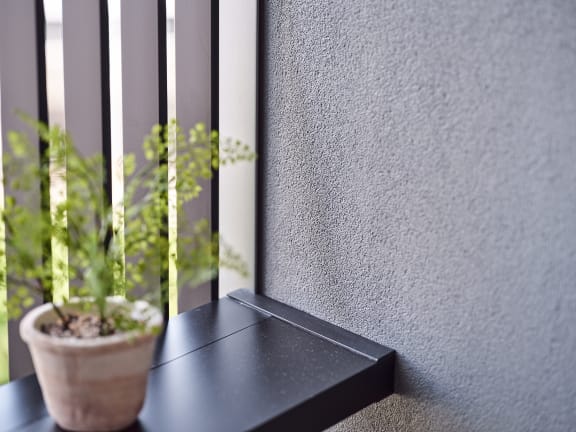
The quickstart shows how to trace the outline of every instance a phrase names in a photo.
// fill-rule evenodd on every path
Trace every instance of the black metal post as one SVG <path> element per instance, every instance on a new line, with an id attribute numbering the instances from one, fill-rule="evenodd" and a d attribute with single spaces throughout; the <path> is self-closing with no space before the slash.
<path id="1" fill-rule="evenodd" d="M 38 121 L 49 124 L 48 104 L 47 95 L 46 60 L 46 53 L 45 49 L 46 37 L 46 21 L 43 0 L 35 0 L 36 49 L 37 81 L 38 111 Z M 41 172 L 40 186 L 41 210 L 43 214 L 50 214 L 49 154 L 48 156 L 49 143 L 40 138 L 38 143 Z M 50 269 L 52 260 L 51 247 L 51 239 L 49 230 L 42 235 L 42 264 Z M 49 277 L 43 293 L 43 302 L 52 302 L 52 278 Z"/>
<path id="2" fill-rule="evenodd" d="M 158 48 L 158 123 L 167 128 L 168 119 L 167 70 L 167 51 L 166 0 L 157 0 L 157 6 L 158 30 L 157 34 Z M 167 320 L 169 316 L 169 291 L 168 250 L 162 251 L 160 280 L 161 290 L 161 297 L 164 319 Z M 166 212 L 163 216 L 163 225 L 161 228 L 161 236 L 168 237 L 168 196 L 167 192 L 163 198 Z M 159 165 L 168 165 L 168 153 L 167 142 L 159 153 Z M 168 178 L 166 173 L 166 178 L 161 180 L 168 184 Z M 162 131 L 167 133 L 167 130 Z"/>
<path id="3" fill-rule="evenodd" d="M 264 275 L 264 215 L 264 172 L 265 150 L 263 142 L 264 132 L 263 110 L 264 84 L 264 45 L 265 41 L 264 34 L 265 0 L 257 0 L 257 20 L 256 75 L 256 150 L 258 157 L 255 162 L 256 175 L 255 218 L 255 290 L 256 294 L 263 293 Z"/>
<path id="4" fill-rule="evenodd" d="M 212 0 L 211 3 L 211 126 L 212 130 L 219 130 L 219 0 Z M 211 226 L 213 232 L 219 232 L 219 176 L 218 171 L 214 170 L 211 182 Z M 211 282 L 211 299 L 216 301 L 219 297 L 219 279 L 217 275 Z"/>
<path id="5" fill-rule="evenodd" d="M 103 176 L 103 186 L 105 194 L 103 204 L 103 208 L 110 206 L 112 201 L 112 173 L 111 140 L 111 119 L 110 96 L 110 62 L 109 39 L 109 21 L 108 4 L 107 0 L 100 0 L 99 5 L 100 45 L 101 85 L 101 111 L 102 133 Z"/>

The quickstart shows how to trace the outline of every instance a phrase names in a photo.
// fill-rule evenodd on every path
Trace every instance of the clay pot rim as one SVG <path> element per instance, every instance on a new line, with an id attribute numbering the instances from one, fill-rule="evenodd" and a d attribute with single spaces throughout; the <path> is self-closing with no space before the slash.
<path id="1" fill-rule="evenodd" d="M 36 307 L 29 311 L 21 321 L 19 328 L 22 340 L 28 344 L 38 345 L 53 349 L 60 351 L 73 351 L 84 350 L 93 351 L 112 350 L 119 349 L 123 346 L 130 346 L 139 345 L 157 337 L 163 321 L 161 312 L 155 307 L 145 302 L 148 307 L 152 308 L 153 314 L 145 331 L 133 331 L 104 336 L 83 339 L 77 338 L 63 338 L 51 336 L 40 331 L 39 326 L 39 320 L 49 314 L 54 314 L 52 303 L 47 303 Z M 120 300 L 115 297 L 108 297 L 108 302 L 113 303 L 128 302 L 124 299 Z M 77 302 L 90 300 L 83 298 L 78 299 L 72 299 L 70 303 L 72 305 Z"/>

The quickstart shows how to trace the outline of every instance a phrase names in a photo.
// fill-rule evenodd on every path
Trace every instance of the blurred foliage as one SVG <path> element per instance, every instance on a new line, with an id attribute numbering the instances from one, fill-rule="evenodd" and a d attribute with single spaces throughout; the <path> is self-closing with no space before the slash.
<path id="1" fill-rule="evenodd" d="M 31 145 L 27 133 L 11 131 L 8 135 L 10 150 L 4 152 L 5 205 L 2 214 L 5 227 L 6 256 L 7 266 L 0 270 L 0 276 L 7 279 L 10 290 L 8 308 L 11 318 L 19 316 L 23 310 L 33 304 L 34 293 L 53 292 L 53 268 L 50 260 L 42 260 L 38 253 L 39 248 L 55 240 L 68 248 L 67 269 L 71 296 L 92 296 L 102 318 L 108 318 L 105 298 L 117 292 L 126 292 L 128 298 L 133 300 L 132 291 L 150 281 L 159 281 L 155 286 L 167 291 L 167 282 L 161 283 L 161 276 L 167 274 L 169 262 L 168 217 L 168 191 L 174 188 L 177 192 L 176 209 L 180 216 L 185 204 L 199 198 L 202 192 L 202 181 L 211 179 L 215 170 L 224 165 L 255 160 L 255 155 L 247 145 L 230 139 L 221 140 L 217 131 L 211 131 L 199 123 L 186 136 L 175 120 L 166 125 L 155 125 L 143 143 L 144 165 L 137 167 L 135 154 L 124 155 L 124 198 L 122 207 L 113 208 L 102 185 L 103 155 L 84 156 L 79 153 L 68 133 L 57 126 L 51 127 L 22 115 L 23 120 L 47 145 L 46 155 L 38 155 L 38 145 Z M 218 266 L 227 267 L 247 276 L 247 267 L 242 258 L 210 231 L 210 221 L 201 219 L 194 221 L 179 221 L 177 252 L 171 258 L 176 262 L 179 286 L 194 286 L 216 277 Z M 66 183 L 66 198 L 52 206 L 51 213 L 40 209 L 40 185 L 42 181 Z M 49 164 L 38 164 L 38 156 L 50 160 Z M 168 161 L 175 164 L 175 171 L 169 168 Z M 159 298 L 148 292 L 150 300 Z"/>

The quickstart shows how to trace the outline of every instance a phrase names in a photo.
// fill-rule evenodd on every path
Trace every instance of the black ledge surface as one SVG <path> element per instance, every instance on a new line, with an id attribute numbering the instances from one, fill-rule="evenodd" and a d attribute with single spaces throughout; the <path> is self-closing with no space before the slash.
<path id="1" fill-rule="evenodd" d="M 265 431 L 321 431 L 368 405 L 393 393 L 394 351 L 268 298 L 255 295 L 246 290 L 238 290 L 223 299 L 181 314 L 170 321 L 158 345 L 149 380 L 146 401 L 138 422 L 127 431 L 208 432 Z M 0 387 L 0 431 L 60 431 L 46 411 L 35 375 Z"/>

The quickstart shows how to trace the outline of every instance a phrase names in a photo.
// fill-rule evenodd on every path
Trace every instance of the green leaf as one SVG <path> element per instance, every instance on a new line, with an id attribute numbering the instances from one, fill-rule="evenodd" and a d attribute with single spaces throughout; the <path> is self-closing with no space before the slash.
<path id="1" fill-rule="evenodd" d="M 133 175 L 134 172 L 136 168 L 135 155 L 133 154 L 128 154 L 124 155 L 124 175 L 128 177 L 129 176 Z"/>

